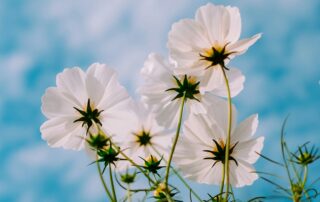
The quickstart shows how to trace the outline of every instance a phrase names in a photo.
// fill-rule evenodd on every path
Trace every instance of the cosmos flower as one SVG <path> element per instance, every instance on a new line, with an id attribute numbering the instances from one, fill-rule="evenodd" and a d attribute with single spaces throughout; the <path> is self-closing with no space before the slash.
<path id="1" fill-rule="evenodd" d="M 207 106 L 215 102 L 216 99 L 221 99 L 213 95 L 223 96 L 221 95 L 226 95 L 226 88 L 224 83 L 218 83 L 211 92 L 202 94 L 200 91 L 202 84 L 196 76 L 180 75 L 176 75 L 173 70 L 175 67 L 173 62 L 167 62 L 159 54 L 152 53 L 148 57 L 141 71 L 141 73 L 145 80 L 145 82 L 139 90 L 142 96 L 142 100 L 150 107 L 151 107 L 159 124 L 167 128 L 170 128 L 177 125 L 179 113 L 179 109 L 182 101 L 183 93 L 186 93 L 185 112 L 186 116 L 191 112 L 196 114 L 201 113 L 206 113 Z M 230 83 L 231 93 L 234 95 L 242 90 L 244 78 L 239 71 L 234 71 L 234 73 L 230 79 Z"/>
<path id="2" fill-rule="evenodd" d="M 178 143 L 174 159 L 175 164 L 181 171 L 185 177 L 200 183 L 213 184 L 221 184 L 223 167 L 225 159 L 225 149 L 227 134 L 227 127 L 228 119 L 227 106 L 226 102 L 220 102 L 210 108 L 211 110 L 205 115 L 201 114 L 195 115 L 191 115 L 184 125 L 184 134 Z M 236 187 L 241 187 L 246 185 L 250 185 L 259 177 L 254 171 L 252 164 L 256 162 L 259 156 L 256 152 L 260 153 L 263 147 L 264 137 L 253 138 L 258 125 L 258 116 L 254 114 L 236 126 L 236 114 L 233 117 L 233 126 L 231 136 L 229 154 L 230 152 L 230 183 Z M 232 111 L 236 113 L 235 108 Z"/>
<path id="3" fill-rule="evenodd" d="M 208 3 L 207 5 L 200 7 L 197 11 L 194 19 L 183 19 L 173 25 L 171 30 L 169 33 L 168 45 L 171 58 L 176 61 L 178 65 L 175 71 L 179 74 L 184 74 L 200 76 L 204 85 L 201 90 L 204 91 L 209 91 L 216 86 L 216 82 L 223 82 L 222 68 L 229 70 L 226 66 L 230 59 L 238 55 L 242 54 L 261 37 L 261 34 L 254 35 L 253 37 L 246 39 L 239 40 L 241 29 L 241 18 L 238 8 L 227 6 L 228 7 L 218 6 Z M 227 74 L 231 74 L 232 68 L 230 71 L 226 71 Z"/>
<path id="4" fill-rule="evenodd" d="M 134 110 L 136 115 L 133 126 L 128 130 L 129 134 L 121 136 L 117 136 L 116 138 L 124 138 L 117 141 L 121 142 L 122 147 L 127 155 L 131 157 L 134 161 L 140 164 L 144 162 L 142 159 L 146 159 L 151 155 L 159 159 L 163 158 L 167 159 L 169 148 L 171 144 L 172 133 L 164 128 L 158 125 L 151 110 L 146 107 L 142 102 L 136 102 Z"/>
<path id="5" fill-rule="evenodd" d="M 42 98 L 42 112 L 48 119 L 40 128 L 43 139 L 47 141 L 48 145 L 52 147 L 61 147 L 68 149 L 80 150 L 84 147 L 85 139 L 90 131 L 98 129 L 93 126 L 100 126 L 108 135 L 120 134 L 124 131 L 123 122 L 130 125 L 130 119 L 131 113 L 128 109 L 131 105 L 131 100 L 126 91 L 118 82 L 116 74 L 113 70 L 102 64 L 95 63 L 90 66 L 86 72 L 78 67 L 66 68 L 63 72 L 58 74 L 56 78 L 56 87 L 49 87 Z"/>

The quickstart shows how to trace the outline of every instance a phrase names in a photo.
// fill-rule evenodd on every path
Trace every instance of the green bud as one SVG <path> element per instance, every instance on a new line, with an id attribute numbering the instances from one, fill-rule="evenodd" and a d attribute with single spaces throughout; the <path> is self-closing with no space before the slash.
<path id="1" fill-rule="evenodd" d="M 120 175 L 121 177 L 121 181 L 127 184 L 130 184 L 134 182 L 135 180 L 136 174 L 138 173 L 134 172 L 133 174 L 128 173 L 128 169 L 125 174 Z"/>
<path id="2" fill-rule="evenodd" d="M 292 154 L 294 158 L 294 162 L 301 165 L 306 166 L 314 162 L 320 158 L 320 155 L 318 155 L 318 149 L 314 148 L 316 147 L 314 146 L 313 145 L 311 149 L 307 147 L 307 144 L 310 142 L 308 142 L 304 144 L 303 145 L 298 147 L 298 152 L 297 150 L 294 154 L 293 152 Z"/>
<path id="3" fill-rule="evenodd" d="M 144 166 L 141 167 L 145 168 L 148 171 L 155 174 L 158 174 L 158 170 L 164 167 L 165 166 L 160 166 L 160 164 L 162 160 L 162 157 L 159 161 L 155 156 L 151 155 L 145 159 L 143 159 L 144 161 Z"/>
<path id="4" fill-rule="evenodd" d="M 109 139 L 103 134 L 97 133 L 99 134 L 92 135 L 94 134 L 90 134 L 86 140 L 87 142 L 93 150 L 100 150 L 104 147 L 107 146 L 108 142 Z"/>

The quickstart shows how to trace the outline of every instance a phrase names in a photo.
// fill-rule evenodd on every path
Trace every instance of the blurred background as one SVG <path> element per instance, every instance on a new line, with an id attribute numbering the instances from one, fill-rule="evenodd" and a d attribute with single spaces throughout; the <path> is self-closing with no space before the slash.
<path id="1" fill-rule="evenodd" d="M 154 0 L 125 1 L 121 0 L 98 1 L 32 0 L 0 0 L 0 184 L 0 201 L 105 201 L 106 197 L 99 180 L 95 166 L 87 166 L 91 161 L 84 152 L 78 152 L 49 148 L 41 138 L 39 128 L 45 119 L 40 110 L 42 96 L 47 87 L 55 85 L 55 76 L 66 67 L 79 66 L 85 69 L 93 62 L 106 63 L 118 72 L 121 83 L 126 86 L 132 96 L 138 98 L 135 91 L 141 81 L 139 72 L 149 52 L 157 52 L 167 56 L 168 52 L 166 47 L 168 31 L 173 23 L 182 18 L 192 18 L 197 8 L 209 2 L 240 7 L 242 18 L 242 39 L 262 31 L 263 37 L 244 55 L 236 58 L 231 64 L 241 69 L 246 77 L 245 90 L 234 99 L 241 120 L 254 113 L 259 113 L 260 123 L 257 135 L 262 135 L 266 138 L 263 154 L 280 161 L 280 131 L 283 120 L 290 114 L 286 131 L 287 142 L 293 147 L 308 141 L 320 148 L 320 54 L 320 1 L 284 0 L 243 0 L 239 1 L 167 0 L 158 1 Z M 251 186 L 236 191 L 236 196 L 244 201 L 255 196 L 273 194 L 273 187 L 259 179 Z M 205 199 L 208 193 L 213 193 L 218 187 L 190 183 Z M 258 170 L 266 170 L 279 173 L 279 169 L 261 158 L 256 165 Z M 180 199 L 189 201 L 188 192 L 183 190 Z M 314 179 L 319 176 L 319 171 L 310 173 Z M 311 166 L 311 170 L 319 169 L 320 163 Z"/>

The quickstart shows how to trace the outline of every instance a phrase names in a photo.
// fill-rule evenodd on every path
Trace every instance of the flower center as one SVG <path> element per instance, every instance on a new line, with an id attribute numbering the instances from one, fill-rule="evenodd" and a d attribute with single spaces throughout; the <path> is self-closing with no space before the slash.
<path id="1" fill-rule="evenodd" d="M 184 96 L 184 94 L 187 99 L 194 99 L 200 102 L 200 100 L 194 96 L 200 94 L 199 87 L 200 82 L 199 81 L 197 82 L 194 77 L 189 76 L 189 78 L 186 74 L 183 79 L 179 80 L 176 76 L 172 76 L 175 80 L 177 86 L 176 87 L 167 89 L 166 91 L 174 91 L 178 94 L 172 99 L 172 101 L 176 99 L 180 98 Z"/>
<path id="2" fill-rule="evenodd" d="M 211 154 L 210 157 L 207 157 L 203 159 L 214 160 L 212 167 L 216 165 L 216 163 L 221 162 L 223 165 L 225 162 L 225 158 L 226 148 L 223 140 L 220 139 L 218 143 L 214 138 L 213 141 L 215 144 L 212 150 L 204 150 L 202 151 L 207 152 Z M 238 143 L 237 141 L 230 149 L 229 147 L 229 159 L 230 161 L 234 161 L 238 167 L 238 163 L 235 158 L 234 159 L 231 155 L 234 149 Z"/>
<path id="3" fill-rule="evenodd" d="M 93 123 L 100 124 L 98 125 L 102 126 L 102 124 L 99 119 L 100 113 L 104 110 L 98 111 L 98 109 L 94 109 L 94 107 L 92 107 L 90 103 L 90 99 L 88 99 L 86 110 L 82 110 L 75 107 L 73 108 L 80 113 L 81 117 L 75 120 L 74 123 L 78 122 L 82 122 L 82 126 L 86 125 L 87 127 L 87 134 L 90 128 L 93 124 Z"/>
<path id="4" fill-rule="evenodd" d="M 150 133 L 149 131 L 145 131 L 144 128 L 142 131 L 138 133 L 134 133 L 134 135 L 135 135 L 137 139 L 136 142 L 140 144 L 138 145 L 141 146 L 151 145 L 151 140 L 152 136 L 151 138 Z"/>
<path id="5" fill-rule="evenodd" d="M 226 46 L 230 43 L 228 43 L 222 48 L 212 47 L 212 48 L 206 51 L 205 50 L 205 54 L 199 54 L 201 58 L 201 60 L 204 60 L 210 62 L 211 64 L 205 68 L 207 69 L 213 66 L 218 65 L 219 65 L 224 68 L 228 70 L 228 69 L 225 65 L 225 60 L 228 59 L 231 54 L 236 53 L 234 52 L 226 52 Z"/>

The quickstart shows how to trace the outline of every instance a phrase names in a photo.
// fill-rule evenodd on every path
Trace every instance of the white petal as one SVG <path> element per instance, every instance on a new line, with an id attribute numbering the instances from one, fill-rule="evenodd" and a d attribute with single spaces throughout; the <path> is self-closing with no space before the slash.
<path id="1" fill-rule="evenodd" d="M 236 159 L 240 159 L 247 162 L 251 164 L 255 163 L 260 156 L 258 155 L 260 154 L 263 147 L 264 137 L 258 137 L 260 138 L 251 139 L 244 142 L 238 142 L 232 154 L 232 156 Z"/>
<path id="2" fill-rule="evenodd" d="M 228 10 L 230 19 L 229 24 L 229 28 L 227 34 L 226 36 L 225 34 L 225 42 L 228 43 L 233 43 L 237 41 L 240 37 L 241 31 L 241 18 L 239 10 L 237 7 L 233 7 L 227 6 L 226 9 Z"/>
<path id="3" fill-rule="evenodd" d="M 145 62 L 143 67 L 140 72 L 142 76 L 144 76 L 147 82 L 149 81 L 154 82 L 160 82 L 171 83 L 169 82 L 173 79 L 172 77 L 173 67 L 167 62 L 164 59 L 161 55 L 154 53 L 150 53 L 152 54 L 149 54 L 147 59 Z"/>
<path id="4" fill-rule="evenodd" d="M 114 139 L 115 138 L 118 140 L 122 139 L 124 135 L 128 134 L 130 129 L 134 127 L 132 126 L 136 123 L 134 119 L 135 117 L 134 113 L 130 110 L 118 109 L 120 110 L 112 109 L 114 110 L 102 111 L 100 120 L 102 124 L 102 127 L 107 134 L 108 135 L 113 136 L 111 135 L 115 135 Z"/>
<path id="5" fill-rule="evenodd" d="M 160 125 L 166 128 L 172 128 L 177 126 L 179 113 L 180 107 L 180 98 L 179 101 L 177 100 L 172 101 L 165 106 L 163 106 L 163 108 L 158 111 L 154 112 L 156 113 L 156 118 L 159 124 Z"/>
<path id="6" fill-rule="evenodd" d="M 208 98 L 206 98 L 211 100 L 211 104 L 207 113 L 207 114 L 210 118 L 212 121 L 210 122 L 215 122 L 224 132 L 225 136 L 227 134 L 228 122 L 229 111 L 228 106 L 228 102 L 225 100 L 212 96 L 208 96 Z M 236 125 L 237 110 L 236 109 L 234 105 L 232 105 L 232 130 L 233 131 Z"/>
<path id="7" fill-rule="evenodd" d="M 205 160 L 211 163 L 211 166 L 210 163 L 207 169 L 202 171 L 201 173 L 202 174 L 198 176 L 198 180 L 197 180 L 199 183 L 212 184 L 218 185 L 221 184 L 222 178 L 222 173 L 223 167 L 222 163 L 219 162 L 217 163 L 212 167 L 212 166 L 214 162 L 213 160 Z"/>
<path id="8" fill-rule="evenodd" d="M 201 7 L 197 10 L 196 17 L 195 16 L 196 21 L 204 25 L 209 36 L 211 44 L 212 45 L 216 44 L 217 45 L 221 45 L 225 44 L 225 39 L 228 35 L 230 28 L 230 15 L 228 10 L 223 6 L 216 6 L 212 4 L 208 3 L 207 5 Z M 239 31 L 237 30 L 231 30 L 234 31 Z"/>
<path id="9" fill-rule="evenodd" d="M 100 83 L 102 87 L 106 87 L 110 81 L 113 76 L 117 76 L 116 75 L 115 71 L 107 66 L 108 65 L 97 63 L 93 63 L 95 64 L 90 65 L 88 69 L 87 70 L 87 76 L 91 76 L 96 78 L 99 83 Z"/>
<path id="10" fill-rule="evenodd" d="M 41 108 L 42 112 L 47 118 L 51 118 L 59 116 L 76 116 L 76 110 L 72 108 L 77 106 L 77 104 L 72 102 L 73 101 L 67 98 L 67 97 L 63 95 L 59 89 L 55 87 L 51 87 L 46 90 L 46 91 L 44 95 L 41 100 L 42 104 Z"/>
<path id="11" fill-rule="evenodd" d="M 83 105 L 87 103 L 88 96 L 87 95 L 85 85 L 85 73 L 79 67 L 76 67 L 72 68 L 65 68 L 63 72 L 58 74 L 56 78 L 56 80 L 57 88 L 63 92 L 64 93 L 68 94 L 69 96 L 68 98 L 72 99 L 74 103 L 77 103 L 78 107 L 82 107 Z"/>
<path id="12" fill-rule="evenodd" d="M 119 84 L 117 79 L 114 75 L 110 80 L 108 84 L 104 90 L 104 93 L 99 104 L 98 104 L 97 108 L 101 110 L 107 110 L 114 107 L 117 107 L 121 109 L 126 110 L 126 108 L 121 108 L 124 107 L 125 107 L 130 99 L 130 98 L 127 92 L 124 87 Z"/>
<path id="13" fill-rule="evenodd" d="M 230 70 L 226 72 L 228 80 L 231 93 L 231 97 L 234 97 L 240 93 L 243 89 L 245 78 L 241 71 L 235 68 L 230 68 Z M 211 85 L 214 87 L 211 92 L 216 95 L 223 97 L 227 97 L 227 90 L 226 85 L 223 78 L 223 81 L 220 81 L 220 83 L 217 82 L 216 85 Z"/>
<path id="14" fill-rule="evenodd" d="M 99 105 L 101 98 L 103 97 L 106 86 L 107 86 L 112 78 L 115 77 L 114 79 L 116 80 L 116 75 L 114 71 L 106 66 L 107 65 L 96 63 L 94 63 L 89 67 L 87 71 L 86 81 L 86 87 L 87 93 L 92 102 L 95 106 Z"/>
<path id="15" fill-rule="evenodd" d="M 69 137 L 68 142 L 67 140 L 63 146 L 64 149 L 69 149 L 80 150 L 84 148 L 86 133 L 86 129 L 79 124 L 73 131 L 69 133 Z"/>
<path id="16" fill-rule="evenodd" d="M 258 175 L 253 171 L 255 171 L 253 167 L 249 164 L 243 161 L 239 160 L 238 161 L 238 166 L 232 161 L 231 160 L 230 167 L 230 174 L 231 172 L 230 178 L 230 182 L 233 186 L 238 187 L 242 187 L 247 185 L 251 185 L 254 181 L 258 179 Z"/>
<path id="17" fill-rule="evenodd" d="M 200 114 L 196 115 L 191 113 L 187 121 L 185 121 L 184 128 L 184 136 L 189 139 L 190 142 L 193 142 L 197 144 L 205 146 L 206 145 L 208 146 L 213 145 L 213 139 L 218 140 L 222 138 L 224 139 L 224 136 L 223 131 L 218 125 L 211 122 L 210 121 L 206 115 Z"/>
<path id="18" fill-rule="evenodd" d="M 245 120 L 240 123 L 236 128 L 233 134 L 232 135 L 232 141 L 235 142 L 240 141 L 242 142 L 250 139 L 255 133 L 257 129 L 259 121 L 258 120 L 258 114 L 253 114 L 255 115 L 252 115 Z"/>
<path id="19" fill-rule="evenodd" d="M 200 87 L 199 89 L 202 94 L 206 93 L 204 92 L 208 92 L 212 91 L 217 88 L 221 88 L 221 86 L 225 86 L 225 81 L 223 75 L 223 73 L 220 66 L 216 65 L 217 66 L 210 67 L 210 68 L 205 70 L 205 73 L 203 77 L 201 77 L 200 83 Z"/>
<path id="20" fill-rule="evenodd" d="M 207 106 L 206 106 L 202 103 L 202 99 L 200 102 L 196 100 L 189 100 L 190 108 L 190 113 L 199 114 L 205 114 L 207 111 Z"/>
<path id="21" fill-rule="evenodd" d="M 199 53 L 203 48 L 207 48 L 210 47 L 210 42 L 209 42 L 204 28 L 200 24 L 193 20 L 189 19 L 183 19 L 185 20 L 181 20 L 178 22 L 173 24 L 171 29 L 169 33 L 168 46 L 170 49 L 174 49 L 178 50 L 182 52 L 189 52 L 195 50 Z M 177 59 L 174 56 L 173 59 Z"/>
<path id="22" fill-rule="evenodd" d="M 230 55 L 231 58 L 236 55 L 240 55 L 246 52 L 248 48 L 254 44 L 261 36 L 261 34 L 257 34 L 252 37 L 247 39 L 243 39 L 236 42 L 227 46 L 227 52 L 235 52 L 234 54 Z"/>
<path id="23" fill-rule="evenodd" d="M 42 124 L 40 130 L 42 135 L 42 139 L 46 140 L 47 141 L 49 146 L 54 147 L 63 147 L 65 148 L 78 150 L 82 148 L 78 145 L 73 143 L 72 141 L 77 141 L 75 142 L 84 141 L 80 137 L 85 135 L 85 131 L 83 129 L 79 132 L 79 128 L 81 128 L 81 124 L 77 124 L 73 123 L 73 120 L 69 118 L 53 118 L 49 120 Z M 70 137 L 75 135 L 80 139 L 70 139 Z"/>

